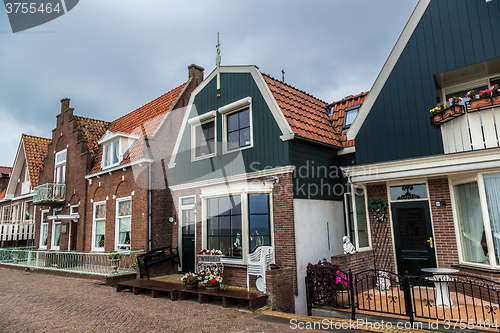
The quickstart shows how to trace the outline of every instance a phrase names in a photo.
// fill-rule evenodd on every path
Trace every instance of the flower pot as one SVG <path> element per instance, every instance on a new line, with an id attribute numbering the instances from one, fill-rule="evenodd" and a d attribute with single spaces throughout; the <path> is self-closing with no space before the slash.
<path id="1" fill-rule="evenodd" d="M 469 101 L 469 105 L 470 109 L 477 109 L 481 107 L 485 107 L 493 105 L 492 104 L 492 98 L 488 97 L 486 98 L 477 99 L 471 100 Z"/>
<path id="2" fill-rule="evenodd" d="M 435 126 L 436 127 L 451 120 L 464 114 L 464 108 L 460 105 L 454 105 L 447 109 L 432 116 L 431 117 L 431 124 Z"/>
<path id="3" fill-rule="evenodd" d="M 198 288 L 198 284 L 187 284 L 185 285 L 186 289 L 187 290 L 197 290 Z"/>
<path id="4" fill-rule="evenodd" d="M 218 285 L 206 285 L 205 287 L 207 292 L 214 293 L 219 291 L 220 290 L 220 286 Z"/>
<path id="5" fill-rule="evenodd" d="M 335 298 L 335 302 L 337 307 L 347 307 L 349 304 L 349 294 L 348 290 L 337 290 L 336 293 Z"/>

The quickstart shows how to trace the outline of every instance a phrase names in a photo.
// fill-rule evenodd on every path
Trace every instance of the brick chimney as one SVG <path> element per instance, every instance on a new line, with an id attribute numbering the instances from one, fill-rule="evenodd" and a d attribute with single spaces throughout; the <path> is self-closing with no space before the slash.
<path id="1" fill-rule="evenodd" d="M 61 114 L 69 108 L 70 103 L 70 99 L 68 98 L 64 98 L 60 100 L 61 104 Z"/>
<path id="2" fill-rule="evenodd" d="M 188 66 L 189 78 L 193 78 L 193 79 L 195 82 L 196 86 L 197 86 L 203 81 L 204 77 L 204 68 L 200 66 L 193 64 L 192 64 Z"/>

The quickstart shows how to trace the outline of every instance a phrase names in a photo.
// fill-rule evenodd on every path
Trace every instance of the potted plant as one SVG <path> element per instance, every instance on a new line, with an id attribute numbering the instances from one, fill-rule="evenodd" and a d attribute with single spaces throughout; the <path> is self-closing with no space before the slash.
<path id="1" fill-rule="evenodd" d="M 336 292 L 335 301 L 337 306 L 340 307 L 344 307 L 348 305 L 349 303 L 349 282 L 350 284 L 349 277 L 343 272 L 337 269 L 336 273 L 336 277 L 335 282 Z"/>
<path id="2" fill-rule="evenodd" d="M 489 106 L 500 103 L 500 85 L 496 84 L 488 89 L 481 90 L 478 95 L 477 100 L 476 98 L 474 90 L 472 90 L 466 94 L 466 97 L 470 98 L 469 104 L 469 108 L 475 110 L 481 107 Z"/>
<path id="3" fill-rule="evenodd" d="M 111 264 L 112 270 L 113 268 L 113 273 L 117 273 L 118 271 L 119 264 L 121 260 L 121 254 L 115 251 L 116 252 L 111 252 L 108 257 L 109 260 Z"/>
<path id="4" fill-rule="evenodd" d="M 181 279 L 182 282 L 186 288 L 186 289 L 190 290 L 194 290 L 198 289 L 198 283 L 201 282 L 201 279 L 199 275 L 198 274 L 189 272 L 190 273 L 185 274 Z"/>
<path id="5" fill-rule="evenodd" d="M 457 117 L 465 113 L 463 106 L 458 103 L 462 102 L 462 98 L 454 96 L 447 101 L 451 104 L 442 103 L 438 104 L 435 108 L 431 109 L 430 112 L 432 114 L 431 119 L 431 124 L 437 127 L 438 126 Z"/>
<path id="6" fill-rule="evenodd" d="M 212 270 L 208 268 L 203 271 L 202 272 L 203 280 L 202 280 L 204 284 L 207 291 L 208 292 L 215 292 L 219 290 L 221 285 L 223 281 L 223 274 L 221 271 L 217 270 Z"/>
<path id="7" fill-rule="evenodd" d="M 368 205 L 374 216 L 377 221 L 383 221 L 385 214 L 385 208 L 387 207 L 387 203 L 382 199 L 371 199 L 370 203 Z"/>

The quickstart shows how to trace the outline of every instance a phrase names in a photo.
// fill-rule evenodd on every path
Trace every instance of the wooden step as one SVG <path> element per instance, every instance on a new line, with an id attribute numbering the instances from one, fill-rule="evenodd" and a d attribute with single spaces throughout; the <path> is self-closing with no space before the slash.
<path id="1" fill-rule="evenodd" d="M 146 292 L 151 291 L 153 297 L 156 297 L 160 294 L 165 293 L 169 293 L 172 300 L 184 299 L 187 296 L 197 296 L 199 304 L 203 303 L 213 297 L 221 297 L 223 307 L 226 307 L 238 299 L 248 301 L 250 310 L 256 309 L 265 306 L 267 295 L 258 293 L 232 290 L 221 290 L 214 292 L 209 292 L 203 287 L 201 287 L 196 290 L 187 289 L 183 284 L 141 279 L 136 279 L 117 283 L 115 291 L 120 292 L 125 289 L 131 289 L 134 295 Z"/>

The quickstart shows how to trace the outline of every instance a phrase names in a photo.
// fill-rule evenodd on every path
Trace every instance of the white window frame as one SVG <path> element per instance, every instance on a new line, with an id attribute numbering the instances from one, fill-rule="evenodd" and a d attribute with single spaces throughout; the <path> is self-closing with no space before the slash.
<path id="1" fill-rule="evenodd" d="M 115 251 L 129 250 L 131 249 L 132 241 L 132 219 L 133 205 L 132 196 L 127 196 L 129 197 L 116 198 L 115 205 Z M 128 201 L 130 200 L 131 207 L 130 222 L 130 244 L 120 244 L 119 241 L 119 222 L 120 218 L 126 217 L 128 216 L 124 216 L 120 217 L 118 215 L 119 206 L 119 202 Z"/>
<path id="2" fill-rule="evenodd" d="M 22 212 L 21 221 L 30 222 L 34 221 L 33 220 L 35 208 L 32 201 L 26 201 L 22 203 L 24 204 L 23 205 Z M 31 214 L 31 219 L 26 219 L 26 215 L 28 212 L 28 207 L 30 202 L 33 209 L 33 214 Z"/>
<path id="3" fill-rule="evenodd" d="M 59 183 L 64 184 L 65 182 L 65 176 L 67 164 L 66 165 L 67 159 L 67 149 L 65 149 L 60 151 L 55 154 L 54 165 L 54 183 Z M 58 171 L 58 167 L 63 164 L 62 169 L 63 170 L 61 173 L 62 177 L 62 181 L 58 182 Z M 59 156 L 63 154 L 63 153 L 66 154 L 64 161 L 57 162 L 58 155 Z"/>
<path id="4" fill-rule="evenodd" d="M 353 244 L 358 252 L 368 251 L 372 249 L 371 228 L 370 229 L 369 211 L 368 206 L 367 191 L 366 186 L 362 185 L 356 185 L 350 184 L 350 192 L 344 194 L 344 202 L 346 202 L 345 208 L 345 222 L 346 232 L 349 237 L 351 242 L 353 242 L 351 231 L 349 225 L 349 210 L 347 197 L 350 196 L 351 199 L 350 202 L 352 206 L 353 214 L 353 219 L 355 238 L 354 236 L 355 241 Z M 356 207 L 353 194 L 356 188 L 362 189 L 365 203 L 365 211 L 366 227 L 366 231 L 368 235 L 368 246 L 362 247 L 359 246 L 358 223 L 357 218 Z"/>
<path id="5" fill-rule="evenodd" d="M 101 168 L 104 169 L 110 168 L 116 166 L 120 164 L 123 158 L 123 156 L 121 153 L 122 143 L 120 138 L 118 138 L 103 145 L 103 149 L 102 158 Z M 112 161 L 113 157 L 114 148 L 116 143 L 117 143 L 118 155 L 118 161 L 113 163 Z M 108 162 L 107 159 L 106 152 L 110 150 L 110 156 L 109 154 L 110 159 Z"/>
<path id="6" fill-rule="evenodd" d="M 272 247 L 274 247 L 275 241 L 273 207 L 273 194 L 271 188 L 263 188 L 261 189 L 255 189 L 237 190 L 226 192 L 218 192 L 217 190 L 213 193 L 206 194 L 201 196 L 202 200 L 202 248 L 207 248 L 208 243 L 207 234 L 208 206 L 208 199 L 229 196 L 240 196 L 241 200 L 242 228 L 242 258 L 222 258 L 221 262 L 228 264 L 246 264 L 248 259 L 247 259 L 249 252 L 249 221 L 248 198 L 248 194 L 269 194 L 269 200 L 270 234 L 270 242 Z"/>
<path id="7" fill-rule="evenodd" d="M 218 109 L 218 111 L 222 116 L 222 144 L 223 154 L 237 152 L 248 149 L 253 148 L 254 144 L 253 131 L 253 122 L 252 101 L 251 97 L 247 97 L 225 106 Z M 245 110 L 245 108 L 249 110 L 250 137 L 250 144 L 246 146 L 230 149 L 228 149 L 228 124 L 227 119 L 229 115 Z"/>
<path id="8" fill-rule="evenodd" d="M 79 205 L 73 205 L 71 206 L 70 207 L 70 215 L 79 215 L 78 208 L 79 210 Z M 77 210 L 75 213 L 74 209 L 77 208 Z"/>
<path id="9" fill-rule="evenodd" d="M 500 270 L 500 264 L 496 264 L 495 249 L 491 232 L 491 223 L 489 215 L 486 195 L 483 177 L 483 175 L 500 173 L 499 169 L 486 172 L 479 172 L 472 174 L 462 175 L 455 177 L 449 177 L 449 185 L 450 199 L 452 206 L 453 217 L 455 230 L 456 241 L 459 257 L 459 261 L 461 265 L 482 268 L 487 268 L 495 270 Z M 455 199 L 454 186 L 474 182 L 476 182 L 478 186 L 481 209 L 484 226 L 484 230 L 488 252 L 489 264 L 477 263 L 466 261 L 465 262 L 462 247 L 460 233 L 460 228 L 458 218 L 457 208 Z"/>
<path id="10" fill-rule="evenodd" d="M 95 210 L 96 206 L 100 205 L 104 205 L 105 209 L 107 208 L 106 205 L 106 201 L 98 201 L 100 202 L 95 202 L 93 203 L 92 216 L 92 232 L 91 247 L 91 251 L 105 252 L 104 251 L 104 247 L 105 246 L 101 247 L 95 245 L 96 229 L 96 221 L 104 220 L 105 225 L 106 223 L 106 213 L 104 217 L 105 218 L 96 219 L 95 216 Z"/>
<path id="11" fill-rule="evenodd" d="M 194 118 L 189 119 L 187 123 L 191 125 L 191 160 L 192 162 L 210 158 L 217 155 L 217 115 L 216 111 L 212 111 L 201 115 Z M 214 125 L 214 151 L 210 154 L 200 156 L 196 156 L 196 130 L 198 129 L 196 128 L 208 123 L 213 121 Z"/>
<path id="12" fill-rule="evenodd" d="M 44 223 L 45 217 L 49 214 L 49 210 L 42 210 L 41 213 L 40 235 L 39 248 L 43 250 L 43 249 L 47 249 L 47 246 L 49 241 L 49 237 L 48 232 L 49 224 L 48 220 L 45 222 Z M 47 244 L 44 245 L 43 242 L 43 233 L 44 225 L 47 229 Z"/>
<path id="13" fill-rule="evenodd" d="M 2 216 L 1 214 L 2 223 L 9 223 L 11 220 L 11 205 L 7 205 L 2 207 Z"/>
<path id="14" fill-rule="evenodd" d="M 50 250 L 60 250 L 60 243 L 61 233 L 61 229 L 60 227 L 59 240 L 59 245 L 55 245 L 55 240 L 56 242 L 55 235 L 55 226 L 58 225 L 61 227 L 62 227 L 61 221 L 59 220 L 54 220 L 52 221 L 51 240 L 51 245 Z"/>

